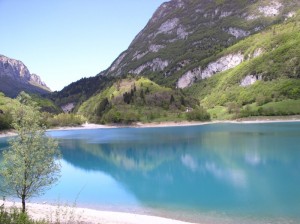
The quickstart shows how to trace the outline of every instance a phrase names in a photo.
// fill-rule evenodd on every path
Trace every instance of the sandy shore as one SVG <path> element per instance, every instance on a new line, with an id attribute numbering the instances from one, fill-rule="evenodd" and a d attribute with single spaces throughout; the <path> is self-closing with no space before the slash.
<path id="1" fill-rule="evenodd" d="M 56 131 L 63 130 L 61 131 L 74 130 L 81 130 L 98 129 L 117 128 L 121 128 L 128 127 L 135 128 L 168 127 L 192 126 L 206 125 L 208 124 L 229 123 L 241 124 L 260 123 L 268 123 L 291 122 L 300 122 L 300 116 L 295 116 L 297 117 L 287 117 L 287 119 L 283 119 L 282 117 L 276 118 L 277 117 L 267 118 L 254 118 L 250 119 L 230 120 L 225 120 L 205 122 L 190 122 L 186 121 L 180 122 L 163 122 L 143 123 L 139 122 L 132 125 L 105 125 L 86 123 L 80 126 L 72 127 L 59 127 L 46 130 L 49 131 Z M 17 134 L 12 131 L 10 130 L 11 131 L 6 131 L 0 132 L 0 138 L 3 137 L 7 137 L 14 136 Z"/>
<path id="2" fill-rule="evenodd" d="M 10 130 L 6 131 L 4 131 L 0 132 L 0 138 L 6 137 L 15 136 L 16 134 L 14 131 Z"/>
<path id="3" fill-rule="evenodd" d="M 164 218 L 146 215 L 131 214 L 129 213 L 116 212 L 100 211 L 91 209 L 81 208 L 77 208 L 64 206 L 30 203 L 26 203 L 27 211 L 30 217 L 36 220 L 40 220 L 43 219 L 55 223 L 58 219 L 60 223 L 89 224 L 190 224 L 186 222 Z M 17 208 L 21 208 L 21 203 L 6 202 L 5 203 L 5 208 L 16 206 Z M 4 202 L 0 200 L 0 206 Z"/>
<path id="4" fill-rule="evenodd" d="M 75 127 L 62 127 L 51 129 L 49 129 L 49 131 L 58 130 L 75 130 L 94 129 L 115 128 L 123 128 L 127 127 L 136 128 L 166 127 L 170 127 L 191 126 L 196 126 L 212 124 L 225 123 L 247 124 L 250 123 L 270 123 L 291 122 L 300 122 L 299 118 L 295 119 L 262 119 L 255 119 L 249 120 L 245 119 L 237 120 L 227 120 L 223 121 L 221 120 L 205 122 L 190 122 L 186 121 L 180 122 L 163 122 L 143 123 L 139 122 L 132 125 L 103 125 L 86 123 L 81 126 Z"/>

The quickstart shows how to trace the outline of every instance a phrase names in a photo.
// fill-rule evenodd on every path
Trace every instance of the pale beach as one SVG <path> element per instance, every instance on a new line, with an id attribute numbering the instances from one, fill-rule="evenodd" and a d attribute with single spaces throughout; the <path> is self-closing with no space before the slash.
<path id="1" fill-rule="evenodd" d="M 51 222 L 49 223 L 55 223 L 56 220 L 60 220 L 60 223 L 85 224 L 189 224 L 189 222 L 180 221 L 166 218 L 147 215 L 143 215 L 127 213 L 120 212 L 102 211 L 92 209 L 72 207 L 53 205 L 33 203 L 26 203 L 27 211 L 30 217 L 35 220 L 46 220 Z M 4 201 L 0 200 L 1 206 L 4 202 L 5 208 L 15 207 L 17 208 L 21 208 L 21 203 L 17 202 Z"/>

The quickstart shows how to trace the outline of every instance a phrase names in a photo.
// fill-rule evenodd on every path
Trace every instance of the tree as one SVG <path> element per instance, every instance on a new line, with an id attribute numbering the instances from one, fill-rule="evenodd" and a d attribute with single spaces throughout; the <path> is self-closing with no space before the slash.
<path id="1" fill-rule="evenodd" d="M 174 103 L 175 101 L 175 99 L 173 95 L 171 95 L 170 100 L 170 104 Z"/>
<path id="2" fill-rule="evenodd" d="M 60 154 L 58 150 L 58 145 L 56 141 L 45 136 L 45 128 L 41 126 L 41 116 L 35 104 L 31 100 L 30 96 L 22 92 L 16 99 L 21 103 L 12 110 L 13 124 L 12 124 L 18 135 L 9 142 L 10 148 L 3 152 L 3 160 L 0 172 L 1 176 L 3 176 L 6 192 L 18 197 L 22 200 L 22 212 L 25 213 L 26 209 L 25 204 L 27 199 L 43 194 L 48 188 L 58 180 L 60 169 L 60 163 L 57 159 L 59 158 Z"/>

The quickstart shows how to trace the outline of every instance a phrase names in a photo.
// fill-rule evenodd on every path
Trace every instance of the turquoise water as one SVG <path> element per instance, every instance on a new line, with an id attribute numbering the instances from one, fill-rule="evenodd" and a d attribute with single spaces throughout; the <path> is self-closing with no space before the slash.
<path id="1" fill-rule="evenodd" d="M 57 201 L 67 201 L 71 204 L 76 200 L 78 206 L 88 207 L 98 209 L 124 211 L 159 215 L 196 222 L 217 223 L 300 223 L 300 123 L 270 123 L 268 124 L 215 124 L 200 126 L 160 128 L 130 128 L 64 131 L 52 131 L 48 133 L 59 140 L 63 157 L 62 162 L 62 176 L 59 183 L 43 196 L 33 200 L 50 202 Z M 4 147 L 6 143 L 3 138 L 0 143 Z"/>

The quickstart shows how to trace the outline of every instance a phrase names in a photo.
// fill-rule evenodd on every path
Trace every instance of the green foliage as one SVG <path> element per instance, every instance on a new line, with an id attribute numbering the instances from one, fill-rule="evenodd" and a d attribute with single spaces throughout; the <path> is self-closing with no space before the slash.
<path id="1" fill-rule="evenodd" d="M 83 116 L 74 114 L 62 113 L 55 115 L 54 115 L 47 113 L 43 113 L 45 124 L 48 128 L 51 127 L 70 127 L 82 125 L 86 120 Z"/>
<path id="2" fill-rule="evenodd" d="M 300 46 L 300 37 L 299 28 L 295 29 L 294 21 L 298 19 L 299 16 L 287 22 L 274 26 L 265 31 L 249 37 L 226 49 L 219 54 L 216 58 L 232 53 L 241 52 L 248 58 L 243 63 L 236 67 L 227 71 L 217 74 L 210 78 L 202 80 L 186 90 L 188 94 L 195 95 L 207 108 L 212 108 L 218 105 L 224 106 L 230 102 L 236 102 L 241 105 L 249 104 L 256 102 L 261 105 L 273 100 L 296 99 L 300 98 L 300 91 L 298 78 L 300 74 L 299 64 Z M 245 87 L 240 86 L 241 80 L 248 75 L 262 76 L 262 80 L 251 86 Z M 263 54 L 257 57 L 253 57 L 254 52 L 258 49 L 262 49 Z M 276 35 L 272 32 L 276 28 Z"/>
<path id="3" fill-rule="evenodd" d="M 12 128 L 11 125 L 12 123 L 11 108 L 18 104 L 17 103 L 15 100 L 14 100 L 7 97 L 2 93 L 0 91 L 0 131 L 2 130 L 6 130 Z"/>
<path id="4" fill-rule="evenodd" d="M 102 117 L 101 122 L 104 123 L 112 123 L 127 124 L 131 124 L 131 123 L 139 121 L 139 114 L 135 111 L 130 109 L 130 107 L 127 111 L 125 104 L 124 107 L 113 108 L 110 110 Z"/>
<path id="5" fill-rule="evenodd" d="M 30 218 L 27 214 L 22 212 L 18 209 L 16 207 L 12 207 L 8 209 L 3 206 L 5 205 L 1 205 L 0 208 L 0 223 L 3 224 L 46 224 L 46 222 L 42 221 L 35 221 L 31 219 Z"/>
<path id="6" fill-rule="evenodd" d="M 52 139 L 45 136 L 45 129 L 40 126 L 41 122 L 41 116 L 35 105 L 35 102 L 31 100 L 30 96 L 22 92 L 17 98 L 21 105 L 12 109 L 13 124 L 12 124 L 18 135 L 9 141 L 10 149 L 3 152 L 3 161 L 1 165 L 0 175 L 4 178 L 5 190 L 10 194 L 14 195 L 22 200 L 22 212 L 25 213 L 25 204 L 26 200 L 34 196 L 42 194 L 47 189 L 58 180 L 58 176 L 60 169 L 60 164 L 55 161 L 55 157 L 59 156 L 59 152 L 57 148 L 57 142 Z"/>
<path id="7" fill-rule="evenodd" d="M 300 100 L 295 100 L 287 99 L 289 100 L 285 100 L 276 102 L 270 102 L 263 105 L 259 106 L 256 104 L 248 105 L 246 106 L 241 110 L 240 117 L 261 116 L 280 116 L 295 115 L 299 115 L 300 113 Z"/>
<path id="8" fill-rule="evenodd" d="M 78 111 L 78 113 L 88 118 L 91 122 L 106 123 L 119 123 L 128 124 L 140 121 L 147 122 L 157 120 L 163 121 L 172 119 L 177 120 L 185 120 L 185 111 L 186 107 L 194 107 L 198 105 L 198 101 L 184 94 L 183 92 L 160 86 L 146 78 L 142 77 L 135 77 L 129 76 L 126 78 L 118 81 L 110 87 L 106 89 L 102 92 L 92 97 L 87 101 L 82 104 Z"/>
<path id="9" fill-rule="evenodd" d="M 61 111 L 63 110 L 56 105 L 55 105 L 53 101 L 44 97 L 39 96 L 41 95 L 32 94 L 30 95 L 33 101 L 36 102 L 42 112 L 46 112 L 56 114 L 63 112 Z"/>
<path id="10" fill-rule="evenodd" d="M 109 86 L 116 79 L 113 77 L 108 77 L 106 76 L 98 75 L 94 77 L 84 78 L 72 83 L 59 92 L 54 92 L 49 95 L 48 98 L 53 101 L 56 105 L 61 106 L 69 103 L 73 103 L 76 105 L 75 110 L 76 111 L 82 103 L 95 94 L 98 93 Z"/>
<path id="11" fill-rule="evenodd" d="M 232 113 L 231 114 L 228 112 L 228 108 L 224 106 L 216 106 L 213 108 L 211 108 L 207 110 L 210 115 L 211 115 L 211 119 L 216 120 L 229 120 L 233 119 L 236 115 Z"/>
<path id="12" fill-rule="evenodd" d="M 187 116 L 186 114 L 188 120 L 191 121 L 206 121 L 210 120 L 210 115 L 203 107 L 199 106 L 200 107 L 196 108 L 193 110 L 189 112 L 187 112 Z"/>
<path id="13" fill-rule="evenodd" d="M 4 112 L 0 114 L 0 131 L 2 130 L 6 130 L 11 128 L 12 118 L 11 114 L 7 112 Z"/>

